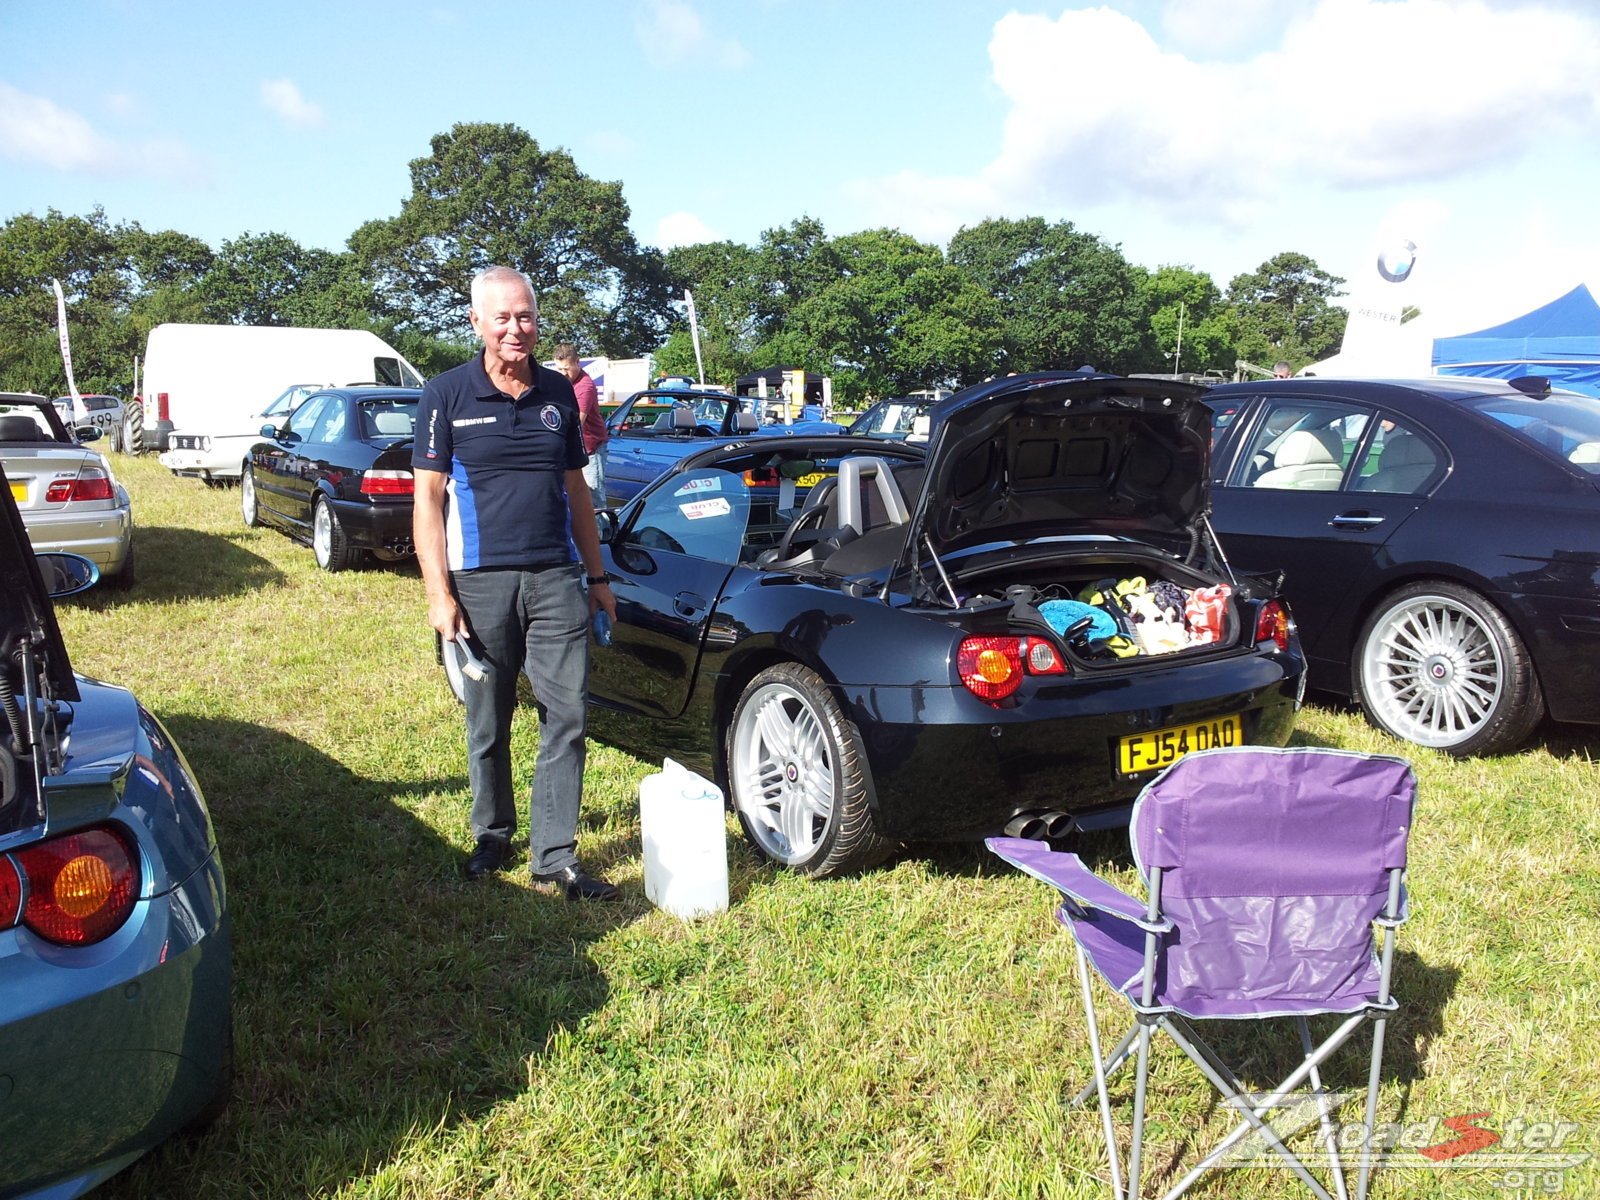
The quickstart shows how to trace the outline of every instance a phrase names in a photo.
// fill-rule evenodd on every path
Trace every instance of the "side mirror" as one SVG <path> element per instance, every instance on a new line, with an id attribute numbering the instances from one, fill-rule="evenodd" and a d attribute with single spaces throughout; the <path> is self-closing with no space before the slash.
<path id="1" fill-rule="evenodd" d="M 619 530 L 619 521 L 617 512 L 612 509 L 601 509 L 594 512 L 599 540 L 602 544 L 609 544 L 614 541 Z"/>
<path id="2" fill-rule="evenodd" d="M 83 591 L 94 585 L 100 579 L 100 570 L 96 564 L 84 556 L 65 552 L 43 552 L 36 555 L 41 576 L 47 593 L 54 599 L 73 595 Z"/>
<path id="3" fill-rule="evenodd" d="M 269 423 L 263 425 L 259 431 L 259 435 L 264 438 L 271 440 L 278 440 L 280 435 L 280 430 L 274 425 Z"/>
<path id="4" fill-rule="evenodd" d="M 85 443 L 97 440 L 102 436 L 100 428 L 90 425 L 86 425 L 75 428 L 75 439 L 80 443 Z"/>

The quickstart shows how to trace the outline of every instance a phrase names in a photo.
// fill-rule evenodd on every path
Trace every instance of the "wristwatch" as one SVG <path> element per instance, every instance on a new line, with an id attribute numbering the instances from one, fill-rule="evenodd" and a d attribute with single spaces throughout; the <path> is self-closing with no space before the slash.
<path id="1" fill-rule="evenodd" d="M 596 586 L 603 583 L 609 584 L 609 577 L 607 574 L 585 576 L 585 582 L 587 586 Z"/>

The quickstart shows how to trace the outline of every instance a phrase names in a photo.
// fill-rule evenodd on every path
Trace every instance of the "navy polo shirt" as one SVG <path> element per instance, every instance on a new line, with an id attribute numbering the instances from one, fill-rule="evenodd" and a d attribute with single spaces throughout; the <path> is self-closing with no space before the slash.
<path id="1" fill-rule="evenodd" d="M 564 472 L 587 464 L 581 433 L 581 418 L 570 381 L 563 375 L 535 363 L 533 385 L 516 399 L 499 391 L 486 375 L 481 352 L 466 363 L 438 375 L 426 384 L 419 409 L 412 461 L 414 469 L 447 473 L 446 542 L 448 569 L 458 571 L 489 567 L 531 568 L 572 562 L 579 558 L 571 534 Z"/>

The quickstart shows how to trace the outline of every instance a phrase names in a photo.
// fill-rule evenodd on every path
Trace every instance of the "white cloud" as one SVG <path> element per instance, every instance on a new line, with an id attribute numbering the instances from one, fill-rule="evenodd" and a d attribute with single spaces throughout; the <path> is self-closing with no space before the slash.
<path id="1" fill-rule="evenodd" d="M 8 84 L 0 83 L 0 158 L 44 165 L 67 173 L 117 175 L 150 174 L 196 182 L 205 174 L 191 150 L 176 141 L 161 138 L 131 144 L 109 138 L 96 131 L 88 119 L 43 97 L 29 95 Z M 111 103 L 112 111 L 121 111 L 119 104 Z"/>
<path id="2" fill-rule="evenodd" d="M 665 250 L 678 246 L 694 245 L 722 240 L 723 236 L 709 227 L 694 214 L 680 211 L 668 215 L 658 223 L 655 243 L 658 248 Z"/>
<path id="3" fill-rule="evenodd" d="M 288 124 L 305 128 L 317 127 L 324 122 L 324 113 L 320 107 L 305 100 L 296 84 L 291 79 L 265 80 L 260 86 L 260 99 L 263 106 L 278 115 Z"/>
<path id="4" fill-rule="evenodd" d="M 1279 37 L 1286 22 L 1309 6 L 1309 0 L 1168 0 L 1161 14 L 1161 26 L 1167 37 L 1181 49 L 1202 55 L 1227 55 L 1241 50 L 1254 49 L 1264 40 Z"/>
<path id="5" fill-rule="evenodd" d="M 1135 204 L 1188 224 L 1241 228 L 1260 216 L 1288 189 L 1377 187 L 1447 179 L 1494 164 L 1508 163 L 1553 133 L 1600 133 L 1600 104 L 1593 81 L 1593 63 L 1600 60 L 1600 14 L 1533 3 L 1494 7 L 1482 0 L 1319 0 L 1288 22 L 1277 45 L 1241 62 L 1201 61 L 1164 49 L 1140 23 L 1109 8 L 1065 10 L 1057 19 L 1013 12 L 996 23 L 989 48 L 995 83 L 1010 104 L 997 157 L 971 178 L 938 178 L 907 172 L 851 185 L 853 195 L 872 198 L 876 214 L 924 237 L 946 237 L 959 225 L 990 215 L 1071 211 L 1094 205 Z M 1174 0 L 1166 15 L 1181 25 L 1221 11 L 1212 0 Z"/>
<path id="6" fill-rule="evenodd" d="M 749 64 L 750 55 L 737 40 L 717 35 L 707 28 L 699 13 L 684 0 L 647 0 L 642 14 L 636 23 L 636 30 L 647 59 L 658 65 L 692 65 L 740 68 Z"/>

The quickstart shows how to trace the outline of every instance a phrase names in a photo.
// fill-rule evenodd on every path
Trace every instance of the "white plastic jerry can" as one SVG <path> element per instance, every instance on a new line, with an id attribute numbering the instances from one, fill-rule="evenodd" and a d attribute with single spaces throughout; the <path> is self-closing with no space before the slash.
<path id="1" fill-rule="evenodd" d="M 728 906 L 728 878 L 724 800 L 719 787 L 672 760 L 665 759 L 662 771 L 645 777 L 640 786 L 640 810 L 646 895 L 655 905 L 683 919 L 724 911 Z"/>

